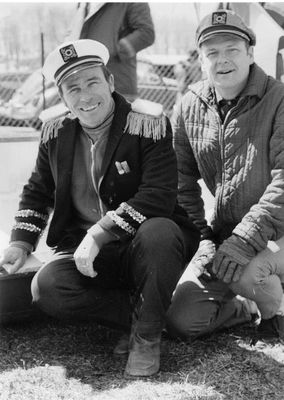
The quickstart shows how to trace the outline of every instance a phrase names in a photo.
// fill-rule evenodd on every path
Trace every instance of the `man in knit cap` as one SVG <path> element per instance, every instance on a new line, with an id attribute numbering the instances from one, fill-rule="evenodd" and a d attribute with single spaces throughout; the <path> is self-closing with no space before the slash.
<path id="1" fill-rule="evenodd" d="M 110 325 L 124 328 L 130 336 L 124 345 L 117 348 L 116 353 L 129 353 L 125 372 L 127 376 L 150 376 L 159 371 L 161 334 L 173 291 L 184 267 L 198 247 L 199 232 L 176 202 L 177 182 L 176 156 L 172 147 L 172 137 L 170 125 L 159 104 L 136 101 L 131 105 L 114 90 L 114 79 L 105 66 L 109 57 L 109 51 L 102 43 L 88 39 L 63 44 L 50 53 L 45 62 L 43 72 L 46 79 L 55 81 L 60 94 L 70 113 L 62 117 L 46 122 L 43 126 L 36 166 L 28 182 L 24 187 L 15 224 L 12 230 L 10 246 L 5 251 L 0 264 L 10 266 L 10 273 L 14 272 L 24 264 L 28 254 L 35 249 L 39 238 L 51 216 L 46 244 L 55 249 L 53 257 L 38 271 L 32 282 L 33 301 L 45 312 L 55 317 L 75 320 L 80 319 L 91 319 Z"/>
<path id="2" fill-rule="evenodd" d="M 220 10 L 209 14 L 201 21 L 196 33 L 196 43 L 202 68 L 208 79 L 191 86 L 174 111 L 173 124 L 174 146 L 177 154 L 179 175 L 179 203 L 194 220 L 201 232 L 201 242 L 197 253 L 183 275 L 176 289 L 168 315 L 168 330 L 173 334 L 187 339 L 250 320 L 260 311 L 262 321 L 259 326 L 259 334 L 266 329 L 276 336 L 284 337 L 284 303 L 283 299 L 284 265 L 284 213 L 284 85 L 266 74 L 254 61 L 255 34 L 236 13 L 228 10 Z M 201 177 L 215 198 L 214 212 L 209 226 L 205 218 L 204 206 L 198 181 Z"/>

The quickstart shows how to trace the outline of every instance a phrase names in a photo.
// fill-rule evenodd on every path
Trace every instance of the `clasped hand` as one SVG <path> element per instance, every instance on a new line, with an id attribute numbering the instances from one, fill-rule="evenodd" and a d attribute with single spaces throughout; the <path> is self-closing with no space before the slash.
<path id="1" fill-rule="evenodd" d="M 235 282 L 239 280 L 242 273 L 243 269 L 250 261 L 256 254 L 254 248 L 239 237 L 233 234 L 233 235 L 223 242 L 218 249 L 214 258 L 212 270 L 216 275 L 218 279 L 222 280 L 226 283 Z"/>
<path id="2" fill-rule="evenodd" d="M 199 247 L 197 251 L 192 259 L 189 264 L 190 270 L 194 272 L 194 274 L 198 277 L 204 273 L 206 269 L 212 262 L 215 256 L 216 252 L 216 247 L 215 243 L 211 240 L 207 239 L 205 239 L 200 242 Z"/>

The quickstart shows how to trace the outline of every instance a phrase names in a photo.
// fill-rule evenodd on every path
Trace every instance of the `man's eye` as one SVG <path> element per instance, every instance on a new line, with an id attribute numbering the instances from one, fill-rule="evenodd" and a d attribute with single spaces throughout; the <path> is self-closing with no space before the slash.
<path id="1" fill-rule="evenodd" d="M 230 53 L 234 53 L 238 52 L 238 49 L 236 48 L 232 48 L 228 50 Z"/>
<path id="2" fill-rule="evenodd" d="M 210 52 L 207 54 L 207 57 L 211 57 L 216 56 L 217 53 L 214 51 Z"/>
<path id="3" fill-rule="evenodd" d="M 68 92 L 72 94 L 77 92 L 78 90 L 78 88 L 72 87 L 73 88 L 69 88 L 68 91 Z"/>

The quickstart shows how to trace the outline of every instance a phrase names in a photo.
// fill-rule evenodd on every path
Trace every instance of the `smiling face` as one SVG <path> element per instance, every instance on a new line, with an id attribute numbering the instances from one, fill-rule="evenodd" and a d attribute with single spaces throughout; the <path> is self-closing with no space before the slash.
<path id="1" fill-rule="evenodd" d="M 113 102 L 112 93 L 114 90 L 114 82 L 113 75 L 110 75 L 109 79 L 107 80 L 101 67 L 99 66 L 90 66 L 90 67 L 80 70 L 75 73 L 68 76 L 62 83 L 60 89 L 63 100 L 72 113 L 79 119 L 83 126 L 90 127 L 95 127 L 99 125 L 104 121 L 111 111 L 113 107 Z"/>
<path id="2" fill-rule="evenodd" d="M 247 45 L 246 41 L 238 38 L 236 35 L 224 35 L 218 34 L 209 39 L 202 44 L 200 50 L 200 61 L 202 66 L 202 70 L 206 73 L 208 78 L 221 96 L 226 99 L 233 99 L 241 92 L 246 84 L 249 74 L 250 65 L 254 62 L 253 53 L 253 47 Z"/>

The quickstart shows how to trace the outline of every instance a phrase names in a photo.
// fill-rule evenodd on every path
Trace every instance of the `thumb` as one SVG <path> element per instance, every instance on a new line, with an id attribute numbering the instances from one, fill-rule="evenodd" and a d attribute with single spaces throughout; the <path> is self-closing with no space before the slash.
<path id="1" fill-rule="evenodd" d="M 22 257 L 18 259 L 13 263 L 5 263 L 4 262 L 3 267 L 7 272 L 8 274 L 12 274 L 18 271 L 24 264 L 26 260 L 26 257 Z"/>

